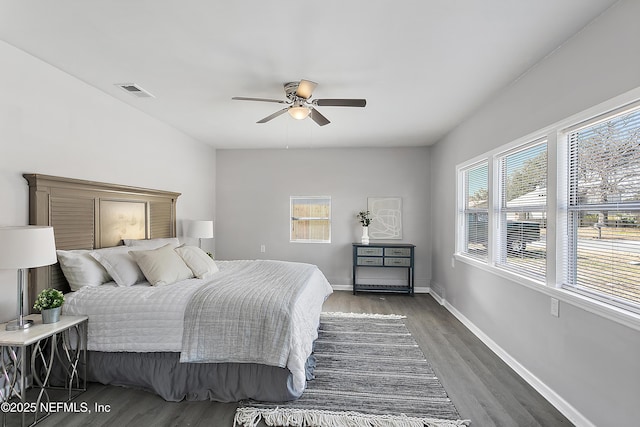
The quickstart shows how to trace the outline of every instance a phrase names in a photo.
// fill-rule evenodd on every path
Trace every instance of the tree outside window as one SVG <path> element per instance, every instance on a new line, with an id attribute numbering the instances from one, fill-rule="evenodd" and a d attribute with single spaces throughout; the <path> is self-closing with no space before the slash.
<path id="1" fill-rule="evenodd" d="M 569 238 L 567 243 L 570 262 L 567 281 L 569 287 L 611 302 L 632 303 L 640 307 L 640 108 L 615 114 L 568 133 L 569 151 L 569 204 L 568 222 Z"/>

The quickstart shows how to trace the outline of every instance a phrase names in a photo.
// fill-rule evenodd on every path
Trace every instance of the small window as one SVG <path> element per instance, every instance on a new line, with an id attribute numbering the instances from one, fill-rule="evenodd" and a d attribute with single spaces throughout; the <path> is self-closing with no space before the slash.
<path id="1" fill-rule="evenodd" d="M 292 196 L 290 199 L 290 242 L 304 242 L 327 243 L 331 243 L 331 198 L 327 196 Z"/>
<path id="2" fill-rule="evenodd" d="M 483 162 L 470 166 L 460 171 L 460 180 L 463 188 L 462 195 L 462 200 L 460 200 L 459 223 L 458 231 L 460 232 L 458 240 L 459 244 L 459 252 L 463 253 L 468 256 L 482 260 L 487 260 L 487 252 L 489 232 L 488 215 L 488 161 Z"/>

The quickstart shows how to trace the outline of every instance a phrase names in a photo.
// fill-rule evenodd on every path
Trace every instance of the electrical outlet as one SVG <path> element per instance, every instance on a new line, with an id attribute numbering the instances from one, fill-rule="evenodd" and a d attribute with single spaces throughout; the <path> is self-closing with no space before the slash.
<path id="1" fill-rule="evenodd" d="M 454 268 L 455 268 L 455 257 L 452 257 L 451 260 L 451 267 Z"/>
<path id="2" fill-rule="evenodd" d="M 260 248 L 260 252 L 263 253 L 267 252 L 266 251 L 266 246 L 265 244 L 261 244 Z"/>
<path id="3" fill-rule="evenodd" d="M 555 298 L 551 298 L 551 315 L 557 317 L 559 317 L 559 300 Z"/>

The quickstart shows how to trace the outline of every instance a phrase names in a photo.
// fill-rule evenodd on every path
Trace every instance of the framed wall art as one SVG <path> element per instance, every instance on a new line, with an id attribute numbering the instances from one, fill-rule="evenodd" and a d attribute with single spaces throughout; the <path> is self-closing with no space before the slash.
<path id="1" fill-rule="evenodd" d="M 369 235 L 371 239 L 402 239 L 402 197 L 369 197 L 367 201 L 372 220 L 369 229 Z"/>

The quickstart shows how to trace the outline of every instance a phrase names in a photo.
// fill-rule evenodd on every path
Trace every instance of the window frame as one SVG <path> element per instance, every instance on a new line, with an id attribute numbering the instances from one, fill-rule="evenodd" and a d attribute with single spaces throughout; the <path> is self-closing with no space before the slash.
<path id="1" fill-rule="evenodd" d="M 490 246 L 489 241 L 491 239 L 490 214 L 489 206 L 491 206 L 489 198 L 491 193 L 490 188 L 490 178 L 491 170 L 490 161 L 486 156 L 469 162 L 462 165 L 457 168 L 457 202 L 456 215 L 457 219 L 456 236 L 456 252 L 463 253 L 464 255 L 477 261 L 486 264 L 490 259 L 488 251 Z M 474 214 L 478 215 L 485 214 L 487 218 L 487 254 L 483 257 L 471 255 L 468 251 L 469 235 L 469 231 L 467 215 Z M 467 204 L 469 195 L 467 185 L 469 172 L 484 166 L 485 164 L 487 168 L 487 181 L 486 186 L 488 195 L 487 206 L 484 208 L 470 208 Z"/>
<path id="2" fill-rule="evenodd" d="M 559 132 L 559 138 L 562 142 L 562 147 L 565 151 L 565 186 L 563 193 L 563 203 L 566 207 L 561 219 L 567 231 L 561 248 L 566 261 L 564 272 L 559 284 L 562 289 L 599 301 L 605 304 L 640 314 L 640 303 L 628 302 L 607 293 L 602 293 L 579 284 L 577 279 L 578 273 L 578 238 L 573 231 L 576 225 L 576 216 L 583 212 L 604 210 L 613 211 L 632 211 L 640 213 L 640 201 L 630 202 L 578 203 L 570 189 L 579 187 L 579 182 L 571 169 L 572 145 L 571 135 L 579 130 L 589 128 L 632 112 L 640 112 L 640 99 L 617 108 L 611 109 L 588 119 L 575 123 Z"/>
<path id="3" fill-rule="evenodd" d="M 547 155 L 547 163 L 545 167 L 545 178 L 548 186 L 549 165 L 548 156 L 549 146 L 547 137 L 543 136 L 526 142 L 520 142 L 506 150 L 497 153 L 492 157 L 494 167 L 496 171 L 496 181 L 494 187 L 497 195 L 494 206 L 495 228 L 495 245 L 493 253 L 495 254 L 493 261 L 496 267 L 515 272 L 536 282 L 545 283 L 547 274 L 546 263 L 547 254 L 545 242 L 545 262 L 543 274 L 537 274 L 532 270 L 522 270 L 517 264 L 508 262 L 509 249 L 508 244 L 508 215 L 524 212 L 521 208 L 508 206 L 506 183 L 507 179 L 506 160 L 511 156 L 539 146 L 544 145 L 544 150 Z M 525 210 L 543 214 L 546 222 L 548 216 L 548 192 L 546 192 L 545 203 L 536 205 L 524 205 Z"/>
<path id="4" fill-rule="evenodd" d="M 332 203 L 331 196 L 290 196 L 289 217 L 289 227 L 290 235 L 289 239 L 290 243 L 331 243 L 331 235 L 332 223 L 331 219 L 332 209 Z M 318 220 L 327 221 L 328 235 L 328 239 L 294 239 L 294 222 L 299 220 Z M 295 200 L 326 200 L 328 203 L 328 207 L 329 215 L 326 217 L 293 217 L 293 209 Z"/>

